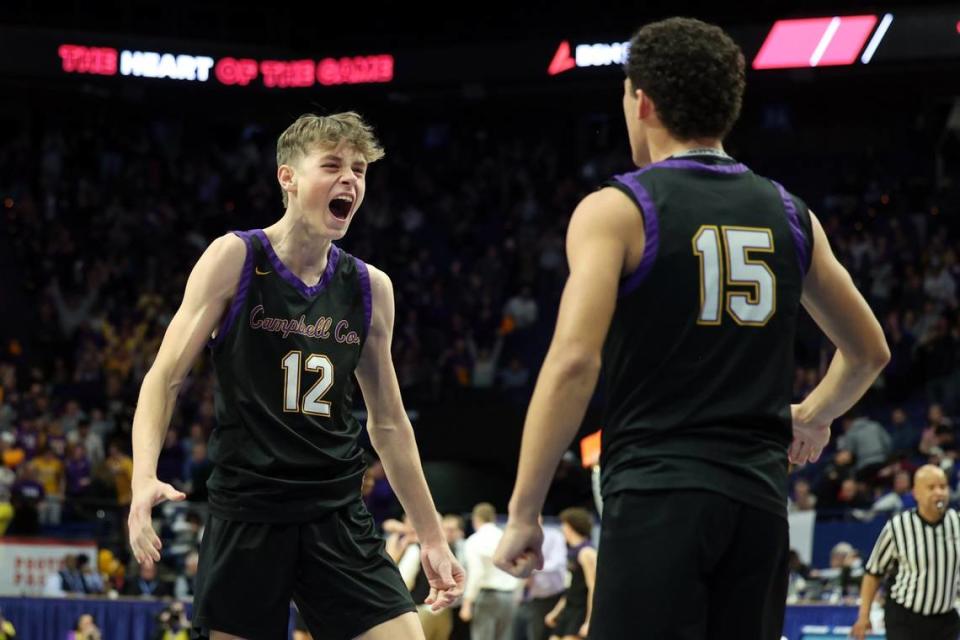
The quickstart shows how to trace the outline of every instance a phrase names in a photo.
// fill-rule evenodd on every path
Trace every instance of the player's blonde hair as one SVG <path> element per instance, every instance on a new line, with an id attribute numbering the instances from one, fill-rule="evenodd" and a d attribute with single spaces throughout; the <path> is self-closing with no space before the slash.
<path id="1" fill-rule="evenodd" d="M 362 155 L 368 164 L 384 158 L 385 153 L 380 143 L 375 136 L 372 127 L 357 112 L 349 111 L 325 116 L 310 113 L 299 116 L 279 137 L 277 143 L 277 165 L 290 164 L 307 154 L 313 145 L 321 145 L 335 148 L 342 142 L 346 142 Z M 282 192 L 284 206 L 288 205 L 288 193 Z"/>

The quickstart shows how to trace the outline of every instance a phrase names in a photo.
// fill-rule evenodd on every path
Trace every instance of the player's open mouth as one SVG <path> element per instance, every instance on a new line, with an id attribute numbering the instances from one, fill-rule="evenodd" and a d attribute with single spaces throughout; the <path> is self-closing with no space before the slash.
<path id="1" fill-rule="evenodd" d="M 329 207 L 333 216 L 339 220 L 346 220 L 349 215 L 353 204 L 353 200 L 347 197 L 338 197 L 331 200 Z"/>

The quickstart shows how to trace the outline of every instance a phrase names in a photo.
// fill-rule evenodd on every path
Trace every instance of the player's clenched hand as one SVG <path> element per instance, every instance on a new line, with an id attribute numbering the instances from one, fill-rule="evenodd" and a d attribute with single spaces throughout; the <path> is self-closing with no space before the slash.
<path id="1" fill-rule="evenodd" d="M 465 573 L 446 543 L 436 545 L 421 544 L 421 557 L 422 565 L 430 587 L 430 593 L 425 600 L 425 604 L 431 605 L 431 610 L 435 612 L 450 606 L 462 595 L 465 577 Z"/>
<path id="2" fill-rule="evenodd" d="M 183 501 L 187 496 L 169 484 L 154 479 L 135 483 L 128 520 L 128 529 L 131 548 L 135 558 L 141 565 L 149 567 L 160 558 L 161 542 L 152 525 L 151 511 L 154 506 L 166 500 Z"/>
<path id="3" fill-rule="evenodd" d="M 793 440 L 788 453 L 790 463 L 801 465 L 810 462 L 815 462 L 819 459 L 823 449 L 830 440 L 830 423 L 817 423 L 802 416 L 801 405 L 791 405 Z"/>
<path id="4" fill-rule="evenodd" d="M 494 564 L 499 568 L 517 577 L 524 578 L 529 576 L 533 571 L 542 569 L 544 560 L 542 555 L 543 533 L 542 527 L 537 521 L 529 522 L 519 522 L 512 518 L 507 523 L 503 535 L 493 556 Z"/>

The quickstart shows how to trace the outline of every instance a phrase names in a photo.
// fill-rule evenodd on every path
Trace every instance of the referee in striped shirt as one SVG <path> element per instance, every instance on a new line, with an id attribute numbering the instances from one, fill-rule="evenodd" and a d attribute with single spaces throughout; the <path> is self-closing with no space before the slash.
<path id="1" fill-rule="evenodd" d="M 858 618 L 851 631 L 852 637 L 862 640 L 870 629 L 869 615 L 873 599 L 884 576 L 892 573 L 894 579 L 887 598 L 885 610 L 887 640 L 956 640 L 960 634 L 960 619 L 955 608 L 960 580 L 960 516 L 954 509 L 948 509 L 948 485 L 945 473 L 934 465 L 925 465 L 915 473 L 913 491 L 918 505 L 915 510 L 906 511 L 894 517 L 884 526 L 867 563 L 861 587 L 861 602 Z"/>

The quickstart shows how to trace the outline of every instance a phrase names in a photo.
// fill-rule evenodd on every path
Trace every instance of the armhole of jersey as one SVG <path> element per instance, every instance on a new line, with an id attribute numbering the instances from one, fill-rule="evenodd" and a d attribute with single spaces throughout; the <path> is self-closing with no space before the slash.
<path id="1" fill-rule="evenodd" d="M 815 239 L 812 226 L 810 211 L 805 202 L 791 194 L 791 197 L 797 207 L 798 217 L 806 239 L 806 245 L 808 253 L 807 265 L 806 266 L 808 272 L 812 262 Z"/>
<path id="2" fill-rule="evenodd" d="M 364 342 L 368 335 L 371 327 L 372 317 L 372 292 L 369 271 L 367 265 L 361 259 L 354 257 L 356 263 L 358 276 L 360 284 L 365 316 L 365 327 Z"/>
<path id="3" fill-rule="evenodd" d="M 627 174 L 615 177 L 608 185 L 618 189 L 628 195 L 638 208 L 643 221 L 645 238 L 643 254 L 637 268 L 629 275 L 621 280 L 618 297 L 622 297 L 636 290 L 646 278 L 652 269 L 657 256 L 659 245 L 659 225 L 657 211 L 652 199 L 647 191 L 634 176 Z"/>
<path id="4" fill-rule="evenodd" d="M 253 271 L 253 250 L 249 232 L 231 231 L 245 242 L 246 254 L 239 282 L 228 312 L 222 321 L 216 335 L 209 343 L 210 348 L 214 348 L 219 345 L 230 330 L 245 303 Z"/>
<path id="5" fill-rule="evenodd" d="M 809 215 L 805 215 L 806 226 L 801 221 L 801 215 L 797 210 L 804 207 L 798 207 L 797 202 L 778 182 L 771 180 L 779 194 L 789 223 L 801 276 L 805 276 L 809 269 L 812 256 L 812 236 Z"/>

